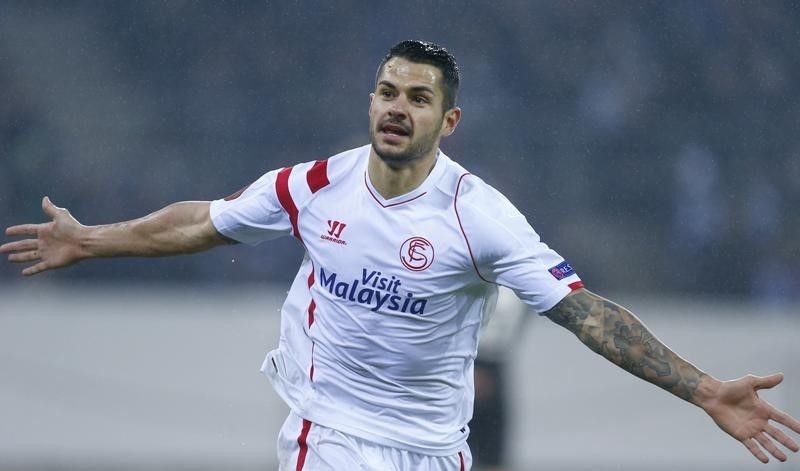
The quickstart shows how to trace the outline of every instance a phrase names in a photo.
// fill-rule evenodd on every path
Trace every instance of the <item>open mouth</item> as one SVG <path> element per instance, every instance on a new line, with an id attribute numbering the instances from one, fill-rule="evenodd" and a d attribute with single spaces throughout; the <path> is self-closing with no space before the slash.
<path id="1" fill-rule="evenodd" d="M 408 129 L 400 124 L 392 123 L 384 123 L 380 128 L 380 132 L 391 135 L 400 136 L 407 136 L 410 134 Z"/>

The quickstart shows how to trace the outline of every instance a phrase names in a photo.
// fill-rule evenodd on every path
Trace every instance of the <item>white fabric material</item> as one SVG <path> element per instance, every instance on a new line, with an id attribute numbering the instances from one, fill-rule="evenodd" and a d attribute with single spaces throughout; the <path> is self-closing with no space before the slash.
<path id="1" fill-rule="evenodd" d="M 466 439 L 473 406 L 473 361 L 476 355 L 480 325 L 494 306 L 498 284 L 510 287 L 521 299 L 540 312 L 548 310 L 570 292 L 569 284 L 580 280 L 575 273 L 559 281 L 548 270 L 564 260 L 542 242 L 521 214 L 502 195 L 440 152 L 434 168 L 420 187 L 407 194 L 387 200 L 376 192 L 366 174 L 369 145 L 327 159 L 328 185 L 312 194 L 306 174 L 314 162 L 293 167 L 287 187 L 298 210 L 297 225 L 307 253 L 282 310 L 282 333 L 278 348 L 267 356 L 262 370 L 295 413 L 313 422 L 381 444 L 431 455 L 448 456 L 459 450 Z M 291 223 L 276 193 L 277 172 L 268 173 L 233 201 L 217 200 L 211 204 L 212 221 L 222 235 L 251 244 L 292 232 Z M 314 300 L 313 324 L 308 310 Z"/>
<path id="2" fill-rule="evenodd" d="M 291 231 L 291 225 L 275 194 L 275 182 L 278 170 L 274 170 L 264 175 L 251 185 L 237 198 L 230 201 L 220 200 L 213 201 L 210 206 L 210 216 L 218 232 L 241 242 L 252 245 L 283 235 L 288 235 Z"/>
<path id="3" fill-rule="evenodd" d="M 306 450 L 304 454 L 302 471 L 341 471 L 345 470 L 380 471 L 468 471 L 472 468 L 472 456 L 467 443 L 463 444 L 457 453 L 445 456 L 433 456 L 381 445 L 336 430 L 311 423 L 305 436 Z M 301 452 L 299 441 L 303 428 L 303 419 L 291 411 L 279 432 L 278 447 L 279 471 L 297 471 Z"/>
<path id="4" fill-rule="evenodd" d="M 491 315 L 491 322 L 486 321 L 480 335 L 478 358 L 499 362 L 505 361 L 513 352 L 511 348 L 519 339 L 523 332 L 530 307 L 524 303 L 509 289 L 502 286 L 498 291 L 498 297 L 495 312 Z"/>

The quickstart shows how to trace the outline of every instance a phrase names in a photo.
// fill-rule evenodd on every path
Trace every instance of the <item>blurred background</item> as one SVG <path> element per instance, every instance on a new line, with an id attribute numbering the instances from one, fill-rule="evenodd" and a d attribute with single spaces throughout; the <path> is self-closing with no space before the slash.
<path id="1" fill-rule="evenodd" d="M 456 55 L 462 72 L 462 122 L 442 150 L 511 198 L 546 241 L 575 265 L 588 287 L 634 306 L 657 333 L 720 376 L 796 368 L 800 283 L 800 102 L 796 84 L 800 71 L 800 6 L 797 2 L 647 1 L 370 2 L 20 1 L 0 2 L 0 226 L 42 221 L 40 200 L 44 194 L 88 225 L 136 218 L 178 200 L 223 198 L 271 169 L 328 156 L 367 142 L 367 106 L 378 62 L 395 42 L 414 37 L 440 43 Z M 99 260 L 23 281 L 17 265 L 0 264 L 0 469 L 128 469 L 198 469 L 271 469 L 275 434 L 285 412 L 257 371 L 262 356 L 277 340 L 276 310 L 303 254 L 294 240 L 284 239 L 252 247 L 231 247 L 183 258 Z M 558 329 L 534 319 L 511 349 L 509 407 L 531 414 L 528 430 L 517 422 L 504 455 L 510 469 L 534 469 L 529 463 L 553 463 L 546 469 L 589 469 L 569 461 L 605 429 L 617 442 L 645 438 L 648 430 L 590 420 L 597 430 L 578 425 L 586 445 L 562 431 L 556 444 L 540 438 L 536 423 L 565 392 L 583 387 L 590 396 L 611 391 L 568 371 L 597 372 L 596 360 L 563 340 L 545 348 Z M 641 460 L 656 453 L 666 465 L 706 457 L 705 469 L 740 469 L 730 463 L 662 430 L 666 439 L 651 448 L 637 442 Z M 635 398 L 655 396 L 668 421 L 689 408 L 620 376 L 621 408 Z M 629 469 L 614 459 L 632 452 L 628 449 L 603 455 L 586 452 L 595 469 Z M 551 365 L 544 387 L 520 383 L 532 365 Z M 799 377 L 782 386 L 794 396 L 784 406 L 798 415 Z M 722 436 L 722 455 L 739 457 L 747 452 Z M 635 424 L 665 427 L 648 421 L 644 405 Z M 544 407 L 527 393 L 532 389 L 548 397 Z M 117 395 L 141 403 L 115 408 Z M 576 421 L 571 404 L 560 403 L 568 419 Z M 697 434 L 717 434 L 705 421 Z M 603 374 L 596 381 L 615 381 L 615 373 Z M 205 414 L 216 423 L 194 424 Z M 183 390 L 172 381 L 185 374 Z M 118 362 L 137 373 L 124 375 Z"/>

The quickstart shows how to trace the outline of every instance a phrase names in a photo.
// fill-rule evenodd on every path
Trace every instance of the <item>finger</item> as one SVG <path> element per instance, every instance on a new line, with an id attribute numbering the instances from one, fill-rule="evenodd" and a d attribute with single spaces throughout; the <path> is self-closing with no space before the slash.
<path id="1" fill-rule="evenodd" d="M 780 461 L 786 461 L 787 457 L 783 451 L 776 447 L 774 443 L 763 433 L 757 433 L 754 438 L 765 449 L 776 458 Z"/>
<path id="2" fill-rule="evenodd" d="M 6 236 L 35 236 L 41 224 L 25 224 L 23 225 L 11 226 L 6 229 Z"/>
<path id="3" fill-rule="evenodd" d="M 790 450 L 794 452 L 800 451 L 800 448 L 796 442 L 788 436 L 781 430 L 771 425 L 767 425 L 765 428 L 766 433 L 770 435 L 774 439 L 780 443 L 785 447 Z"/>
<path id="4" fill-rule="evenodd" d="M 753 439 L 746 439 L 742 441 L 745 446 L 757 459 L 763 463 L 768 463 L 769 459 L 766 454 L 762 451 Z"/>
<path id="5" fill-rule="evenodd" d="M 768 389 L 773 387 L 781 383 L 784 377 L 783 373 L 777 373 L 772 375 L 763 377 L 755 377 L 755 383 L 754 385 L 756 390 L 764 389 Z"/>
<path id="6" fill-rule="evenodd" d="M 40 256 L 38 251 L 27 251 L 29 252 L 24 252 L 12 254 L 8 256 L 8 261 L 16 263 L 21 263 L 35 261 L 40 260 Z"/>
<path id="7" fill-rule="evenodd" d="M 800 421 L 799 421 L 788 414 L 782 411 L 774 408 L 769 418 L 783 425 L 788 427 L 794 431 L 800 434 Z"/>
<path id="8" fill-rule="evenodd" d="M 57 215 L 59 210 L 64 209 L 58 207 L 52 203 L 49 197 L 45 196 L 42 200 L 42 208 L 45 214 L 51 218 L 51 219 L 55 219 Z"/>
<path id="9" fill-rule="evenodd" d="M 30 276 L 48 270 L 48 266 L 47 266 L 46 262 L 42 262 L 27 268 L 22 271 L 23 276 Z"/>
<path id="10" fill-rule="evenodd" d="M 0 253 L 17 252 L 29 250 L 33 250 L 37 249 L 38 245 L 37 240 L 33 239 L 24 239 L 26 240 L 17 241 L 1 245 L 0 246 Z"/>

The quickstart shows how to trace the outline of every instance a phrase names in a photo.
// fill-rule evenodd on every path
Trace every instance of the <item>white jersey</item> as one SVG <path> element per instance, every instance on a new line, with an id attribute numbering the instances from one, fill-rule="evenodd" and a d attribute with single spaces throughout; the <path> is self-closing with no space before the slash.
<path id="1" fill-rule="evenodd" d="M 546 246 L 521 214 L 504 196 L 439 151 L 433 170 L 419 187 L 407 194 L 386 200 L 374 189 L 367 174 L 369 144 L 329 158 L 269 172 L 239 194 L 211 203 L 212 222 L 223 236 L 252 245 L 280 235 L 295 235 L 308 253 L 282 307 L 280 346 L 268 355 L 262 368 L 278 392 L 297 415 L 318 424 L 382 444 L 437 456 L 454 454 L 466 439 L 473 406 L 473 361 L 476 355 L 480 326 L 493 307 L 498 284 L 509 287 L 525 302 L 541 313 L 551 308 L 581 283 L 575 271 L 555 252 Z"/>

